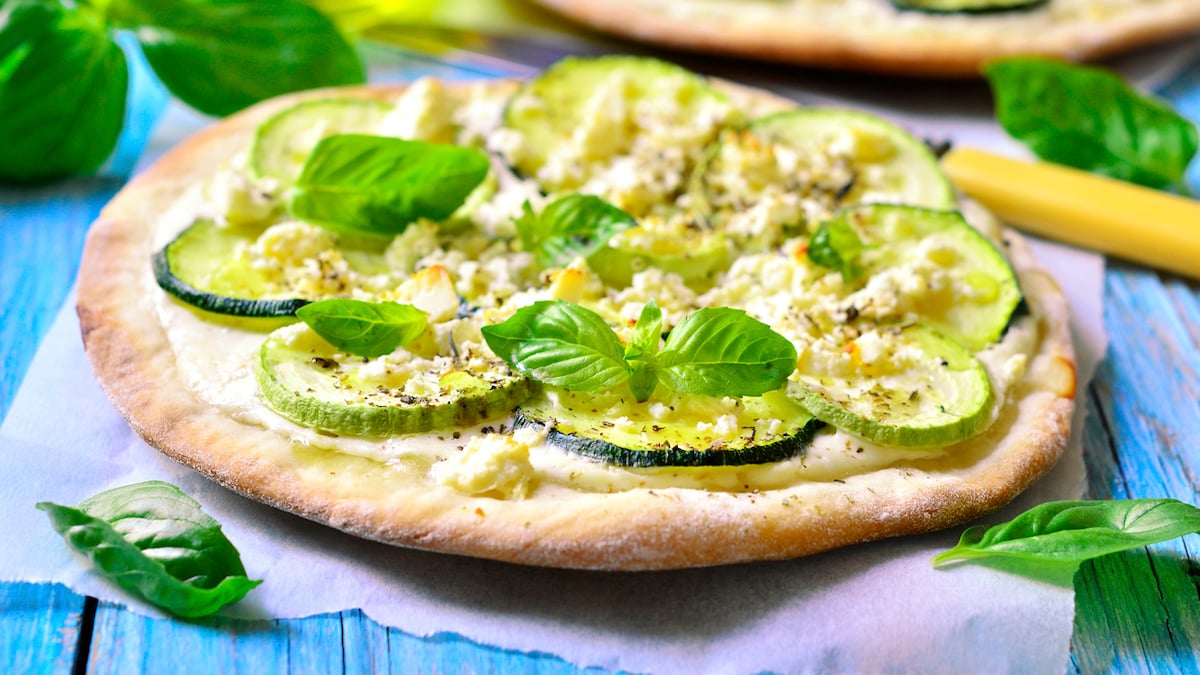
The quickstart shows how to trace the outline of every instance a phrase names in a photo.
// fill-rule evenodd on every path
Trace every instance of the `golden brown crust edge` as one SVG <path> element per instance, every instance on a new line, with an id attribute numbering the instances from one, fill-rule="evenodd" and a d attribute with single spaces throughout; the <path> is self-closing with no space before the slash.
<path id="1" fill-rule="evenodd" d="M 136 432 L 161 451 L 231 489 L 262 502 L 363 537 L 405 546 L 541 566 L 621 570 L 661 569 L 796 557 L 855 543 L 955 526 L 1003 505 L 1052 467 L 1067 442 L 1075 376 L 1065 300 L 1047 275 L 1035 268 L 1020 238 L 1012 235 L 1016 263 L 1029 300 L 1044 317 L 1045 338 L 1020 388 L 1025 395 L 989 433 L 1000 438 L 996 447 L 928 472 L 918 463 L 846 479 L 845 483 L 803 484 L 790 489 L 738 494 L 678 489 L 633 491 L 614 494 L 580 494 L 549 504 L 538 498 L 505 501 L 457 495 L 449 505 L 443 492 L 398 479 L 371 461 L 297 447 L 266 429 L 244 425 L 194 398 L 177 376 L 172 351 L 155 313 L 150 265 L 153 221 L 184 187 L 197 183 L 247 141 L 258 121 L 298 98 L 294 96 L 264 104 L 211 126 L 180 144 L 118 194 L 91 228 L 80 269 L 78 311 L 86 350 L 101 385 Z M 343 90 L 340 95 L 395 96 L 399 89 Z"/>
<path id="2" fill-rule="evenodd" d="M 841 31 L 825 22 L 819 25 L 785 21 L 755 21 L 739 19 L 736 13 L 717 21 L 707 21 L 695 15 L 683 21 L 636 0 L 534 0 L 573 21 L 610 34 L 642 42 L 703 53 L 728 55 L 841 70 L 895 75 L 958 78 L 979 76 L 982 64 L 994 58 L 1020 54 L 1037 54 L 1077 61 L 1093 61 L 1188 34 L 1200 29 L 1200 1 L 1182 0 L 1149 9 L 1126 10 L 1120 19 L 1101 23 L 1085 22 L 1048 29 L 1035 25 L 1001 35 L 974 31 L 969 28 L 934 35 L 910 34 L 885 29 L 866 31 L 852 21 Z M 925 17 L 932 26 L 939 18 L 935 16 Z"/>

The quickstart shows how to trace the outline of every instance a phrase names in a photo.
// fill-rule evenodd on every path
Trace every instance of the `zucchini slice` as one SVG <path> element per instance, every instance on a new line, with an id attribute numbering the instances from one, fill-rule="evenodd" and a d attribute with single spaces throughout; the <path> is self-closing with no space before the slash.
<path id="1" fill-rule="evenodd" d="M 639 220 L 639 226 L 619 233 L 588 258 L 589 266 L 609 285 L 618 288 L 629 287 L 635 274 L 649 268 L 658 268 L 664 272 L 678 274 L 686 284 L 695 289 L 709 288 L 720 273 L 727 269 L 731 259 L 730 246 L 724 234 L 704 226 L 671 224 L 655 215 Z"/>
<path id="2" fill-rule="evenodd" d="M 198 220 L 155 254 L 152 262 L 156 281 L 162 289 L 184 302 L 204 311 L 240 317 L 291 317 L 299 307 L 319 298 L 294 296 L 280 291 L 263 270 L 255 268 L 239 252 L 255 242 L 262 229 L 220 226 L 209 220 Z M 380 242 L 363 241 L 361 246 L 341 245 L 338 250 L 354 269 L 376 273 L 387 268 Z"/>
<path id="3" fill-rule="evenodd" d="M 907 264 L 912 269 L 933 270 L 911 280 L 898 277 L 883 285 L 884 289 L 918 286 L 905 301 L 922 322 L 976 352 L 1002 336 L 1023 297 L 1011 265 L 993 243 L 968 224 L 959 212 L 932 210 L 892 205 L 866 205 L 841 211 L 819 228 L 812 239 L 819 240 L 822 230 L 837 222 L 848 224 L 858 235 L 865 247 L 855 256 L 854 263 L 865 272 L 852 288 L 861 289 L 870 285 L 870 277 Z"/>
<path id="4" fill-rule="evenodd" d="M 682 67 L 652 58 L 627 56 L 605 56 L 594 58 L 564 58 L 521 87 L 510 100 L 504 115 L 504 127 L 514 140 L 501 150 L 507 161 L 519 174 L 535 178 L 547 193 L 581 191 L 601 196 L 638 218 L 658 204 L 671 201 L 684 191 L 691 168 L 734 113 L 730 100 L 703 77 Z"/>
<path id="5" fill-rule="evenodd" d="M 931 149 L 895 124 L 865 113 L 841 109 L 803 108 L 771 114 L 753 121 L 745 130 L 725 132 L 718 143 L 706 150 L 704 162 L 693 177 L 690 190 L 698 207 L 720 220 L 730 220 L 735 213 L 747 213 L 764 200 L 771 199 L 783 206 L 798 201 L 792 208 L 801 222 L 783 224 L 789 226 L 818 221 L 842 207 L 869 202 L 900 203 L 937 209 L 955 208 L 956 196 Z"/>
<path id="6" fill-rule="evenodd" d="M 329 434 L 374 438 L 431 431 L 472 424 L 495 417 L 504 417 L 533 392 L 533 384 L 498 360 L 488 363 L 486 370 L 469 370 L 456 365 L 433 377 L 426 374 L 436 369 L 431 360 L 414 358 L 410 370 L 402 362 L 395 369 L 372 368 L 379 360 L 343 355 L 304 324 L 296 324 L 272 332 L 262 344 L 256 370 L 261 397 L 272 410 L 297 424 Z M 421 378 L 416 387 L 409 384 L 413 378 Z"/>
<path id="7" fill-rule="evenodd" d="M 547 428 L 547 441 L 575 454 L 623 467 L 672 467 L 735 466 L 781 462 L 803 454 L 822 423 L 781 391 L 758 397 L 741 398 L 736 412 L 721 412 L 723 403 L 714 397 L 676 394 L 666 401 L 653 399 L 643 404 L 620 398 L 606 399 L 606 395 L 582 394 L 555 389 L 524 402 L 515 414 L 515 425 Z"/>
<path id="8" fill-rule="evenodd" d="M 356 98 L 339 98 L 305 101 L 280 111 L 259 126 L 252 141 L 246 167 L 251 177 L 276 179 L 284 189 L 294 184 L 313 149 L 321 139 L 335 134 L 358 133 L 373 133 L 394 106 L 381 101 Z"/>
<path id="9" fill-rule="evenodd" d="M 219 226 L 210 221 L 201 220 L 188 227 L 153 257 L 153 269 L 157 283 L 162 289 L 184 302 L 204 311 L 242 317 L 289 317 L 310 300 L 299 298 L 266 299 L 268 282 L 263 272 L 237 260 L 237 252 L 240 247 L 254 242 L 254 236 L 243 229 Z"/>
<path id="10" fill-rule="evenodd" d="M 904 10 L 915 10 L 923 12 L 936 14 L 957 13 L 988 13 L 1030 9 L 1044 4 L 1049 0 L 890 0 L 895 7 Z"/>
<path id="11" fill-rule="evenodd" d="M 989 424 L 994 394 L 985 367 L 962 345 L 920 325 L 905 328 L 875 329 L 844 345 L 834 345 L 832 349 L 803 351 L 788 392 L 819 419 L 845 432 L 885 446 L 898 447 L 948 446 L 975 435 Z"/>

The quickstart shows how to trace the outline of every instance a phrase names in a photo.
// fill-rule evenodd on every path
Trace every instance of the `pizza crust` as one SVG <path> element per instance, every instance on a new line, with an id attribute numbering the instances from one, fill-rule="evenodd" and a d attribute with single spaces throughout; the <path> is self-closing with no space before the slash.
<path id="1" fill-rule="evenodd" d="M 1052 467 L 1067 444 L 1075 379 L 1066 300 L 1017 234 L 1005 233 L 1009 253 L 1039 325 L 1040 344 L 997 423 L 948 461 L 915 460 L 840 481 L 799 484 L 786 489 L 736 493 L 677 488 L 632 490 L 610 494 L 550 491 L 523 499 L 474 498 L 364 458 L 294 445 L 286 437 L 258 426 L 249 426 L 198 400 L 184 385 L 154 304 L 158 288 L 151 274 L 155 221 L 188 187 L 199 184 L 247 143 L 260 120 L 300 99 L 323 96 L 329 92 L 311 92 L 270 101 L 217 123 L 181 143 L 124 188 L 101 213 L 89 232 L 79 275 L 78 311 L 84 344 L 99 382 L 135 431 L 157 449 L 242 495 L 358 536 L 397 545 L 539 566 L 616 570 L 651 570 L 797 557 L 855 543 L 934 530 L 962 523 L 1004 505 Z M 341 89 L 336 94 L 394 99 L 401 88 Z"/>
<path id="2" fill-rule="evenodd" d="M 661 46 L 830 68 L 911 76 L 976 77 L 985 61 L 1008 55 L 1039 54 L 1079 61 L 1091 61 L 1200 30 L 1200 0 L 1052 0 L 1028 10 L 975 15 L 963 14 L 940 15 L 897 10 L 886 0 L 841 0 L 832 3 L 821 0 L 535 0 L 541 4 L 573 20 L 608 33 Z"/>

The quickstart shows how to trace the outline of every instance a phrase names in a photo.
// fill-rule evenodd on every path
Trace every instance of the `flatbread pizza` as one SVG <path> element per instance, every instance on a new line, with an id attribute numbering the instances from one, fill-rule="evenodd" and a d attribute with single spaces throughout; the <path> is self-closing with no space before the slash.
<path id="1" fill-rule="evenodd" d="M 540 566 L 617 570 L 665 569 L 803 556 L 850 544 L 953 526 L 1000 507 L 1051 468 L 1067 443 L 1075 380 L 1066 301 L 1022 239 L 953 191 L 927 147 L 888 121 L 854 111 L 810 108 L 650 59 L 616 56 L 562 61 L 530 81 L 438 82 L 306 92 L 273 100 L 216 123 L 180 144 L 120 191 L 91 228 L 80 271 L 78 310 L 85 347 L 100 384 L 147 443 L 238 493 L 355 535 L 397 545 Z"/>
<path id="2" fill-rule="evenodd" d="M 837 69 L 870 71 L 905 76 L 978 77 L 982 62 L 1002 56 L 1037 54 L 1076 60 L 1095 60 L 1200 30 L 1200 0 L 534 0 L 540 4 L 578 22 L 608 33 L 663 46 Z"/>

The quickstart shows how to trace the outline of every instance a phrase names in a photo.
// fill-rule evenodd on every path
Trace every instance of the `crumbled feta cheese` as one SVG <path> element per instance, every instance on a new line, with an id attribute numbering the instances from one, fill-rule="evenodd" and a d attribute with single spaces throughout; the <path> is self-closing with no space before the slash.
<path id="1" fill-rule="evenodd" d="M 454 103 L 446 94 L 444 87 L 439 80 L 427 76 L 417 80 L 409 86 L 396 102 L 394 108 L 384 117 L 376 131 L 380 135 L 405 139 L 435 142 L 449 142 L 453 140 L 454 132 L 451 112 L 454 108 Z"/>
<path id="2" fill-rule="evenodd" d="M 400 273 L 410 274 L 417 270 L 417 261 L 432 253 L 439 248 L 437 223 L 423 219 L 409 225 L 402 233 L 394 237 L 385 252 L 385 259 L 390 267 Z"/>
<path id="3" fill-rule="evenodd" d="M 525 498 L 533 491 L 537 472 L 530 461 L 529 444 L 520 441 L 514 436 L 493 433 L 473 438 L 460 452 L 435 465 L 432 471 L 434 479 L 440 484 L 469 495 L 502 499 Z"/>

